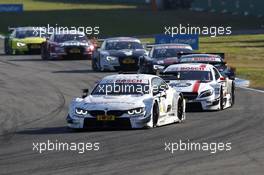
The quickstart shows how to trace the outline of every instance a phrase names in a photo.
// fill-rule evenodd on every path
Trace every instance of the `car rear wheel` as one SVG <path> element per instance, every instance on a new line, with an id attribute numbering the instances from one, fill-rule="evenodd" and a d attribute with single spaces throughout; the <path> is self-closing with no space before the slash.
<path id="1" fill-rule="evenodd" d="M 219 98 L 220 102 L 219 100 L 220 106 L 220 110 L 223 110 L 224 106 L 223 92 L 223 90 L 221 87 L 220 94 L 220 100 Z"/>
<path id="2" fill-rule="evenodd" d="M 92 62 L 91 60 L 92 64 L 92 70 L 94 71 L 98 71 L 98 68 L 94 59 L 92 57 Z"/>
<path id="3" fill-rule="evenodd" d="M 44 60 L 48 59 L 47 58 L 47 53 L 43 45 L 41 48 L 41 58 Z"/>
<path id="4" fill-rule="evenodd" d="M 235 103 L 235 88 L 234 84 L 232 84 L 231 97 L 231 105 L 232 107 Z"/>
<path id="5" fill-rule="evenodd" d="M 99 56 L 99 59 L 97 61 L 97 70 L 103 72 L 104 70 L 103 66 L 102 68 L 101 65 L 100 61 L 101 62 L 100 57 Z"/>
<path id="6" fill-rule="evenodd" d="M 10 54 L 10 48 L 8 44 L 9 39 L 7 38 L 5 38 L 4 46 L 5 52 L 5 54 Z"/>
<path id="7" fill-rule="evenodd" d="M 181 95 L 178 101 L 177 110 L 177 116 L 180 121 L 182 121 L 184 118 L 184 101 L 182 97 Z"/>
<path id="8" fill-rule="evenodd" d="M 158 122 L 159 115 L 160 115 L 159 111 L 159 107 L 157 103 L 156 102 L 153 106 L 152 113 L 152 127 L 156 127 L 156 126 Z"/>

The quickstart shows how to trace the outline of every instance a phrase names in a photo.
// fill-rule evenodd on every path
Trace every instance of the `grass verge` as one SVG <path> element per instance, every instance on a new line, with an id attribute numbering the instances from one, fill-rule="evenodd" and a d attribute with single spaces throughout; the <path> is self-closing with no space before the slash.
<path id="1" fill-rule="evenodd" d="M 93 0 L 1 0 L 1 3 L 23 3 L 25 8 L 24 12 L 19 14 L 15 13 L 0 13 L 0 19 L 1 23 L 0 28 L 0 32 L 7 33 L 7 26 L 48 26 L 46 24 L 62 26 L 100 26 L 102 36 L 125 35 L 144 35 L 160 33 L 164 33 L 164 26 L 179 26 L 179 24 L 186 25 L 203 27 L 204 26 L 231 26 L 233 30 L 252 29 L 260 29 L 264 19 L 247 16 L 238 16 L 227 14 L 222 14 L 202 12 L 197 12 L 185 10 L 175 10 L 152 12 L 151 7 L 140 3 L 105 3 Z"/>

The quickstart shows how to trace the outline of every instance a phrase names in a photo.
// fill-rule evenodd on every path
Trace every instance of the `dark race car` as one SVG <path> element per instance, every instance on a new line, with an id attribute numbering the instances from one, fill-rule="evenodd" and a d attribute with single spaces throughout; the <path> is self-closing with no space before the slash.
<path id="1" fill-rule="evenodd" d="M 190 45 L 184 44 L 157 44 L 159 45 L 154 45 L 150 51 L 148 56 L 144 56 L 140 57 L 139 66 L 139 73 L 156 74 L 157 70 L 161 71 L 170 65 L 175 64 L 177 64 L 181 55 L 185 53 L 192 53 L 192 48 Z"/>
<path id="2" fill-rule="evenodd" d="M 138 63 L 139 57 L 147 54 L 146 50 L 144 48 L 139 39 L 128 37 L 117 37 L 115 38 L 109 38 L 103 41 L 103 42 L 100 49 L 99 47 L 93 54 L 92 59 L 92 69 L 95 71 L 114 71 L 121 70 L 130 71 L 134 71 L 138 70 Z"/>
<path id="3" fill-rule="evenodd" d="M 235 78 L 235 68 L 228 66 L 224 60 L 224 54 L 222 53 L 216 53 L 214 54 L 190 54 L 182 55 L 180 59 L 180 63 L 204 63 L 214 65 L 222 75 L 229 78 L 230 79 L 234 80 Z"/>
<path id="4" fill-rule="evenodd" d="M 41 53 L 42 59 L 87 59 L 91 58 L 92 53 L 94 50 L 94 46 L 88 39 L 85 35 L 84 33 L 78 32 L 59 32 L 57 33 L 53 33 L 47 41 L 47 42 L 43 43 L 41 50 Z"/>

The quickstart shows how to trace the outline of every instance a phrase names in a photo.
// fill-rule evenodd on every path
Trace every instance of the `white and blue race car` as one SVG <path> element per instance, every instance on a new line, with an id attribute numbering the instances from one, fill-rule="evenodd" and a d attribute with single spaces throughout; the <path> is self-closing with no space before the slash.
<path id="1" fill-rule="evenodd" d="M 151 128 L 185 120 L 185 101 L 181 93 L 179 93 L 173 88 L 166 84 L 166 82 L 158 76 L 142 74 L 120 74 L 116 75 L 111 75 L 104 78 L 97 84 L 88 96 L 88 90 L 85 90 L 83 97 L 74 99 L 70 104 L 69 111 L 67 118 L 67 123 L 70 128 L 103 128 L 107 127 L 114 128 Z"/>
<path id="2" fill-rule="evenodd" d="M 230 107 L 234 104 L 235 98 L 235 89 L 234 82 L 228 78 L 223 77 L 220 73 L 214 66 L 209 64 L 194 63 L 182 64 L 178 64 L 172 65 L 166 68 L 163 73 L 162 77 L 168 82 L 170 86 L 174 87 L 177 91 L 182 93 L 189 107 L 197 109 L 210 110 L 221 110 Z"/>

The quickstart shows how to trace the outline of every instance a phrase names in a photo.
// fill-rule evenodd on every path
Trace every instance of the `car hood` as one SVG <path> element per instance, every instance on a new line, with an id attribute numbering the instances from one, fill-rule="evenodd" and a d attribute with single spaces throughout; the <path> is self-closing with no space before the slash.
<path id="1" fill-rule="evenodd" d="M 76 99 L 76 103 L 77 101 L 76 107 L 85 108 L 83 109 L 92 110 L 106 110 L 104 109 L 111 110 L 127 110 L 140 107 L 144 107 L 145 105 L 143 101 L 151 97 L 148 95 L 121 95 L 115 96 L 107 95 L 109 96 L 95 95 L 90 95 L 84 99 Z"/>
<path id="2" fill-rule="evenodd" d="M 200 94 L 202 92 L 206 90 L 213 89 L 213 88 L 210 83 L 211 82 L 202 82 L 198 80 L 173 80 L 169 82 L 169 85 L 174 88 L 179 92 L 192 92 Z"/>
<path id="3" fill-rule="evenodd" d="M 132 56 L 137 57 L 142 56 L 147 53 L 145 51 L 144 49 L 137 49 L 133 50 L 129 49 L 124 49 L 122 50 L 113 50 L 103 51 L 102 54 L 114 56 L 119 57 L 124 57 L 128 56 L 126 57 Z"/>
<path id="4" fill-rule="evenodd" d="M 46 41 L 46 39 L 45 38 L 37 37 L 26 37 L 28 38 L 18 39 L 14 39 L 14 41 L 18 42 L 22 42 L 28 44 L 32 44 L 30 43 L 36 44 L 40 44 Z"/>

